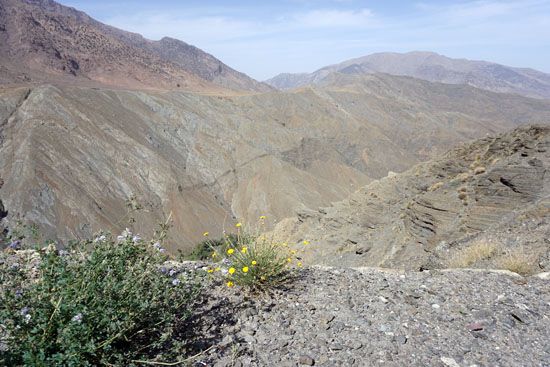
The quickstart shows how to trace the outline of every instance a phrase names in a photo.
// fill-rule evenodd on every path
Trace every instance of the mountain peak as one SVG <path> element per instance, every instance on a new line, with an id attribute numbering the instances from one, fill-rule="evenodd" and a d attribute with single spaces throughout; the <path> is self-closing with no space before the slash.
<path id="1" fill-rule="evenodd" d="M 166 36 L 159 41 L 150 41 L 138 34 L 124 31 L 95 21 L 84 13 L 51 0 L 1 0 L 0 6 L 0 81 L 11 83 L 32 82 L 75 83 L 81 85 L 104 85 L 129 88 L 178 89 L 201 91 L 224 90 L 228 89 L 246 91 L 267 91 L 271 88 L 231 68 L 213 56 L 184 42 Z"/>

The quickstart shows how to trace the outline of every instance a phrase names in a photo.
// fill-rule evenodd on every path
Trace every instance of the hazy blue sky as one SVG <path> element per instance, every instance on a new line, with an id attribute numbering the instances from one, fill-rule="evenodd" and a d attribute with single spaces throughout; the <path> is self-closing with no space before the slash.
<path id="1" fill-rule="evenodd" d="M 177 38 L 211 53 L 229 65 L 258 79 L 263 80 L 282 72 L 310 72 L 324 66 L 375 52 L 391 51 L 402 52 L 417 50 L 434 51 L 448 56 L 493 61 L 511 66 L 530 67 L 550 73 L 550 0 L 416 1 L 381 0 L 377 1 L 343 0 L 219 1 L 171 0 L 141 1 L 122 0 L 59 0 L 63 4 L 75 7 L 103 22 L 156 40 L 166 36 Z"/>

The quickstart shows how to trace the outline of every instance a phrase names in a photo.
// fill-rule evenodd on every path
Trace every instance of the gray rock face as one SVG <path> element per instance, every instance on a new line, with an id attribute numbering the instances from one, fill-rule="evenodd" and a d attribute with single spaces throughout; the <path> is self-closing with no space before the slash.
<path id="1" fill-rule="evenodd" d="M 430 52 L 412 52 L 403 54 L 395 53 L 378 53 L 346 61 L 339 64 L 328 66 L 309 74 L 280 74 L 265 82 L 279 89 L 288 89 L 322 83 L 333 73 L 337 73 L 349 75 L 362 75 L 374 73 L 383 73 L 413 77 L 434 82 L 454 84 L 464 84 L 496 92 L 514 93 L 537 98 L 550 98 L 550 75 L 535 70 L 523 68 L 515 68 L 484 61 L 475 61 L 463 59 L 453 59 Z"/>
<path id="2" fill-rule="evenodd" d="M 548 282 L 534 277 L 518 283 L 517 278 L 498 273 L 461 271 L 445 272 L 403 272 L 368 269 L 313 268 L 303 271 L 296 283 L 266 299 L 251 300 L 235 289 L 228 290 L 221 285 L 211 288 L 204 310 L 216 309 L 219 314 L 229 317 L 224 321 L 216 322 L 213 334 L 211 321 L 204 324 L 204 331 L 197 340 L 217 340 L 216 335 L 236 335 L 231 347 L 215 347 L 198 359 L 197 363 L 220 365 L 234 353 L 235 362 L 250 366 L 314 365 L 319 366 L 369 366 L 381 364 L 392 366 L 494 366 L 545 366 L 550 359 L 546 341 L 550 336 L 550 299 L 547 290 Z"/>
<path id="3" fill-rule="evenodd" d="M 401 267 L 411 269 L 447 267 L 451 256 L 462 248 L 493 243 L 495 248 L 477 258 L 464 259 L 465 266 L 495 267 L 505 253 L 520 249 L 533 258 L 534 271 L 542 272 L 548 270 L 550 224 L 549 220 L 550 184 L 548 173 L 550 161 L 550 129 L 546 127 L 530 127 L 518 129 L 492 138 L 486 138 L 455 148 L 440 158 L 418 165 L 403 173 L 376 181 L 362 188 L 345 200 L 311 213 L 307 217 L 299 216 L 280 223 L 274 232 L 277 237 L 299 241 L 305 237 L 316 245 L 307 248 L 307 255 L 314 263 L 334 265 Z"/>

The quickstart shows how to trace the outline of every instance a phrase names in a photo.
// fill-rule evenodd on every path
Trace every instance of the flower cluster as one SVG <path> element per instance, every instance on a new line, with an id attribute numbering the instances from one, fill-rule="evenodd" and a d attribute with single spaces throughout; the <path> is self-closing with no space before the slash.
<path id="1" fill-rule="evenodd" d="M 226 286 L 230 288 L 236 286 L 246 286 L 256 289 L 263 289 L 275 286 L 289 279 L 295 269 L 303 266 L 300 254 L 303 250 L 294 249 L 286 243 L 277 242 L 259 234 L 265 223 L 266 217 L 262 215 L 259 219 L 259 225 L 258 234 L 254 235 L 248 234 L 243 230 L 243 226 L 241 222 L 235 224 L 237 232 L 235 240 L 227 240 L 222 246 L 214 246 L 214 242 L 210 242 L 212 264 L 207 268 L 207 272 L 213 275 L 219 273 L 224 279 Z M 304 246 L 309 245 L 309 241 L 303 241 Z M 208 231 L 203 236 L 208 237 Z M 224 238 L 229 239 L 229 235 Z"/>

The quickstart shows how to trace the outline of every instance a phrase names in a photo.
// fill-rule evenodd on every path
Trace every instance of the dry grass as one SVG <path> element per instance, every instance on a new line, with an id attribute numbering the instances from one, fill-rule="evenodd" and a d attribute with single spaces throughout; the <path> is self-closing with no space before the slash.
<path id="1" fill-rule="evenodd" d="M 537 271 L 536 260 L 537 256 L 530 254 L 526 254 L 523 248 L 508 252 L 505 256 L 500 257 L 497 261 L 497 267 L 501 269 L 505 269 L 524 276 L 535 274 Z"/>
<path id="2" fill-rule="evenodd" d="M 470 266 L 476 262 L 482 260 L 490 258 L 494 254 L 498 248 L 496 244 L 485 242 L 480 241 L 466 248 L 460 250 L 451 258 L 447 264 L 449 268 L 465 268 Z"/>
<path id="3" fill-rule="evenodd" d="M 443 182 L 438 182 L 434 184 L 428 188 L 429 189 L 427 190 L 431 192 L 436 190 L 440 188 L 444 185 Z"/>
<path id="4" fill-rule="evenodd" d="M 481 174 L 486 172 L 486 168 L 481 166 L 474 168 L 474 174 L 476 175 Z"/>
<path id="5" fill-rule="evenodd" d="M 461 181 L 462 182 L 463 182 L 467 181 L 470 176 L 469 173 L 465 172 L 462 173 L 457 175 L 456 178 L 457 179 Z"/>

